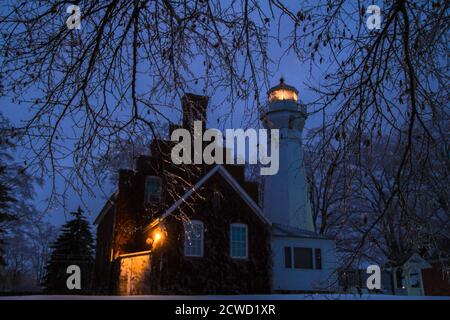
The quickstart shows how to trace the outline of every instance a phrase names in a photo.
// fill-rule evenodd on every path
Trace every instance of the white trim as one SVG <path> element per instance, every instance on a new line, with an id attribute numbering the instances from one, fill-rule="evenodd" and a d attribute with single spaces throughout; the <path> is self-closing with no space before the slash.
<path id="1" fill-rule="evenodd" d="M 179 199 L 170 207 L 163 214 L 159 219 L 158 217 L 158 221 L 162 221 L 163 220 L 172 213 L 183 203 L 198 189 L 218 170 L 218 166 L 216 166 L 203 177 Z"/>
<path id="2" fill-rule="evenodd" d="M 145 250 L 147 251 L 143 251 L 131 253 L 119 255 L 117 259 L 124 258 L 139 256 L 143 255 L 147 255 L 151 253 L 151 250 Z"/>
<path id="3" fill-rule="evenodd" d="M 171 214 L 195 192 L 216 172 L 218 171 L 233 188 L 250 207 L 256 213 L 259 218 L 269 225 L 271 225 L 270 220 L 266 217 L 261 209 L 255 202 L 226 169 L 222 165 L 218 164 L 212 169 L 204 176 L 191 188 L 179 199 L 171 206 L 158 218 L 151 223 L 144 231 L 148 231 L 154 227 L 166 218 Z"/>
<path id="4" fill-rule="evenodd" d="M 248 249 L 249 251 L 248 238 L 248 228 L 247 224 L 239 223 L 231 223 L 230 226 L 229 239 L 230 251 L 230 255 L 233 259 L 237 259 L 242 260 L 248 259 L 249 255 Z M 233 227 L 244 227 L 245 229 L 245 244 L 246 248 L 245 249 L 245 256 L 233 256 L 232 249 L 232 241 L 233 243 L 232 236 L 232 231 Z"/>
<path id="5" fill-rule="evenodd" d="M 184 256 L 189 257 L 203 257 L 204 253 L 204 224 L 202 221 L 198 220 L 192 220 L 184 224 Z M 201 229 L 200 246 L 200 255 L 192 254 L 187 254 L 186 250 L 188 241 L 190 241 L 187 236 L 186 227 L 187 224 L 190 224 L 191 226 L 196 225 L 201 225 Z"/>
<path id="6" fill-rule="evenodd" d="M 116 199 L 118 195 L 118 191 L 116 191 L 110 196 L 105 204 L 99 214 L 95 219 L 94 221 L 94 225 L 98 225 L 104 217 L 106 214 L 115 203 L 115 199 Z"/>
<path id="7" fill-rule="evenodd" d="M 253 210 L 263 221 L 270 225 L 271 225 L 271 221 L 266 217 L 261 209 L 248 194 L 240 185 L 228 171 L 221 165 L 216 165 L 219 167 L 219 171 L 222 175 L 237 192 L 241 197 Z"/>

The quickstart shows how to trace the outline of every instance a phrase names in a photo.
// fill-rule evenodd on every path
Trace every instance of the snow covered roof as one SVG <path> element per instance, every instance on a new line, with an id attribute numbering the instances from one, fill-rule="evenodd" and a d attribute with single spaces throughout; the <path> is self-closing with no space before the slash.
<path id="1" fill-rule="evenodd" d="M 316 239 L 330 239 L 329 237 L 307 230 L 297 228 L 289 226 L 273 223 L 272 226 L 272 236 L 287 237 L 309 238 Z"/>

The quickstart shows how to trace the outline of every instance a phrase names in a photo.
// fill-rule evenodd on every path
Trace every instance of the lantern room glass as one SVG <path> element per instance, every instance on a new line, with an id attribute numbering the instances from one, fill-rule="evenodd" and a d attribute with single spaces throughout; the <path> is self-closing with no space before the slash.
<path id="1" fill-rule="evenodd" d="M 283 100 L 291 100 L 296 102 L 298 101 L 298 97 L 296 92 L 292 90 L 286 89 L 277 89 L 270 92 L 269 97 L 269 102 L 271 102 Z"/>

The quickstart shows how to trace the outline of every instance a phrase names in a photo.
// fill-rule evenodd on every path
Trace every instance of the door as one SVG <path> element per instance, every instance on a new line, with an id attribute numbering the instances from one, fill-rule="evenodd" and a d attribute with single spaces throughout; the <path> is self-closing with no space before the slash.
<path id="1" fill-rule="evenodd" d="M 148 284 L 150 269 L 150 254 L 141 254 L 143 255 L 124 256 L 120 257 L 120 265 L 119 288 L 119 295 L 134 295 L 145 294 L 149 293 L 149 282 Z"/>

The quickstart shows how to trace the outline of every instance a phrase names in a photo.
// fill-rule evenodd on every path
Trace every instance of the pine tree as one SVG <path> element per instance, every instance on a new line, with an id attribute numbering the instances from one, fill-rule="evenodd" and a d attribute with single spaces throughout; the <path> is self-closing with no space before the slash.
<path id="1" fill-rule="evenodd" d="M 82 209 L 78 207 L 78 210 L 70 214 L 75 218 L 63 225 L 60 235 L 52 246 L 52 253 L 49 261 L 46 267 L 46 274 L 43 285 L 46 292 L 56 294 L 76 294 L 89 293 L 91 280 L 92 268 L 94 259 L 93 257 L 94 249 L 93 238 L 88 221 L 84 218 Z M 81 271 L 81 290 L 68 290 L 66 282 L 70 274 L 67 273 L 67 268 L 71 265 L 78 265 Z"/>
<path id="2" fill-rule="evenodd" d="M 15 219 L 14 215 L 10 211 L 10 204 L 16 201 L 11 195 L 11 191 L 9 187 L 0 180 L 0 266 L 5 265 L 5 261 L 3 256 L 4 252 L 3 246 L 6 244 L 2 236 L 5 232 L 3 227 L 6 222 L 10 221 Z M 2 176 L 5 170 L 5 166 L 0 166 L 0 176 Z"/>

